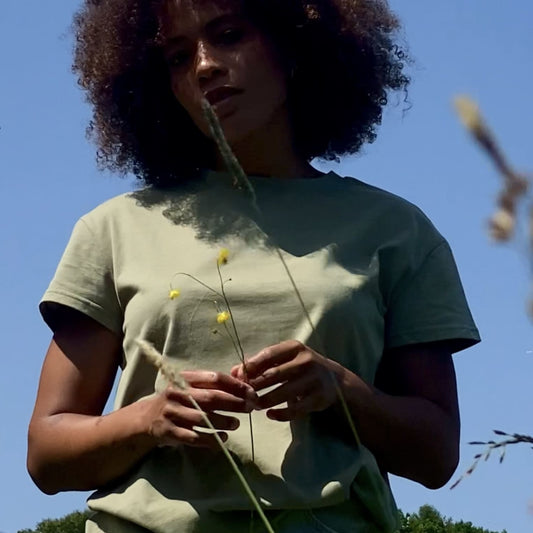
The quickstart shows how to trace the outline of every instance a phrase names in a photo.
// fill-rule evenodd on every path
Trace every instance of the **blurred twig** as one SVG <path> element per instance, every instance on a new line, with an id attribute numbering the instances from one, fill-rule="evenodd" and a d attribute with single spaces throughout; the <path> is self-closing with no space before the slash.
<path id="1" fill-rule="evenodd" d="M 513 236 L 516 224 L 518 203 L 525 199 L 530 183 L 527 176 L 514 170 L 509 163 L 497 141 L 495 136 L 486 123 L 480 112 L 477 104 L 467 96 L 460 96 L 455 98 L 455 104 L 456 110 L 463 124 L 490 158 L 503 179 L 503 186 L 498 196 L 496 211 L 490 220 L 490 233 L 493 239 L 500 242 L 510 241 Z M 533 444 L 533 436 L 515 433 L 509 434 L 499 430 L 493 430 L 496 435 L 506 437 L 502 440 L 476 441 L 468 443 L 474 445 L 481 445 L 487 447 L 484 451 L 475 455 L 473 463 L 461 477 L 451 485 L 451 489 L 455 488 L 462 480 L 473 472 L 481 460 L 487 461 L 493 451 L 497 450 L 500 456 L 499 460 L 500 464 L 505 457 L 506 447 L 513 444 L 524 443 Z M 529 205 L 528 222 L 529 246 L 528 257 L 533 267 L 533 202 Z M 530 304 L 530 314 L 533 318 L 533 305 Z"/>
<path id="2" fill-rule="evenodd" d="M 512 237 L 514 228 L 516 224 L 516 212 L 518 201 L 525 196 L 529 186 L 529 182 L 526 176 L 514 170 L 507 160 L 494 135 L 483 118 L 476 103 L 468 97 L 460 96 L 455 98 L 455 106 L 461 120 L 465 126 L 491 159 L 503 179 L 503 187 L 498 197 L 497 209 L 490 221 L 490 231 L 493 238 L 498 241 L 507 241 Z"/>
<path id="3" fill-rule="evenodd" d="M 450 489 L 454 488 L 465 478 L 473 472 L 481 460 L 487 461 L 490 457 L 493 451 L 497 450 L 499 454 L 499 462 L 502 463 L 504 459 L 506 451 L 506 447 L 513 444 L 526 443 L 533 444 L 533 436 L 515 433 L 511 434 L 498 430 L 492 430 L 496 435 L 506 437 L 505 439 L 498 441 L 491 440 L 487 441 L 474 441 L 467 443 L 471 445 L 479 445 L 486 446 L 486 448 L 483 452 L 479 453 L 474 456 L 474 462 L 460 478 L 454 482 Z"/>
<path id="4" fill-rule="evenodd" d="M 498 196 L 496 210 L 489 222 L 490 236 L 498 242 L 505 242 L 512 239 L 517 222 L 517 210 L 519 202 L 525 199 L 531 180 L 531 176 L 516 171 L 509 163 L 497 141 L 495 136 L 488 126 L 481 114 L 477 104 L 467 96 L 457 96 L 454 101 L 457 112 L 464 125 L 487 154 L 502 177 L 503 181 L 503 186 Z M 530 269 L 533 275 L 533 202 L 530 202 L 527 215 L 528 247 L 527 255 L 530 265 Z M 529 303 L 529 315 L 533 320 L 533 297 Z"/>

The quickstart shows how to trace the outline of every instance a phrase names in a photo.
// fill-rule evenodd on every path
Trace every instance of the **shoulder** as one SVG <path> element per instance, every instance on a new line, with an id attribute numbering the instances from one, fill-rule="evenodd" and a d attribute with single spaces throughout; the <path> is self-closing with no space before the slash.
<path id="1" fill-rule="evenodd" d="M 122 228 L 130 228 L 134 225 L 153 223 L 161 218 L 160 215 L 173 199 L 181 197 L 180 191 L 160 189 L 156 187 L 148 187 L 119 195 L 100 204 L 82 216 L 78 223 L 86 226 L 91 231 L 96 232 L 114 230 Z"/>
<path id="2" fill-rule="evenodd" d="M 408 240 L 419 245 L 425 243 L 429 249 L 446 241 L 432 222 L 420 208 L 411 202 L 395 194 L 350 176 L 341 176 L 334 174 L 331 184 L 341 213 L 352 216 L 359 227 L 362 220 L 367 229 L 380 236 L 398 237 L 403 236 Z"/>
<path id="3" fill-rule="evenodd" d="M 124 193 L 109 199 L 96 206 L 81 217 L 81 220 L 90 225 L 111 221 L 138 209 L 139 205 L 136 199 L 138 196 L 143 194 L 146 189 L 142 189 L 142 190 Z"/>
<path id="4" fill-rule="evenodd" d="M 338 191 L 347 197 L 347 200 L 360 204 L 367 204 L 371 209 L 388 210 L 395 214 L 429 220 L 420 208 L 406 199 L 395 194 L 365 182 L 353 176 L 342 176 L 332 172 L 333 177 L 333 181 Z"/>

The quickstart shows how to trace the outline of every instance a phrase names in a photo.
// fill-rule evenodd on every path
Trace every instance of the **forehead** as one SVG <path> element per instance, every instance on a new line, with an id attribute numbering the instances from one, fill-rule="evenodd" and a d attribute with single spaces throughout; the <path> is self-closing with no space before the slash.
<path id="1" fill-rule="evenodd" d="M 160 20 L 163 36 L 167 38 L 172 37 L 185 35 L 190 32 L 199 31 L 203 29 L 209 22 L 224 15 L 238 14 L 242 14 L 242 4 L 241 0 L 165 0 L 160 11 Z"/>

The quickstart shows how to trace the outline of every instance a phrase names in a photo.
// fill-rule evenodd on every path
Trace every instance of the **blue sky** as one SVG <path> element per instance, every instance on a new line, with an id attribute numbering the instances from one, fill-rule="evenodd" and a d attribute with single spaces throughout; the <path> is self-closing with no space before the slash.
<path id="1" fill-rule="evenodd" d="M 404 196 L 422 208 L 451 243 L 473 313 L 483 337 L 483 343 L 455 357 L 463 423 L 460 473 L 470 465 L 475 449 L 465 443 L 490 438 L 492 428 L 532 434 L 533 354 L 532 324 L 524 312 L 530 288 L 525 229 L 520 230 L 518 242 L 502 247 L 488 242 L 486 224 L 501 182 L 490 164 L 462 130 L 450 106 L 456 93 L 467 93 L 477 99 L 511 160 L 520 169 L 533 171 L 531 142 L 533 71 L 531 67 L 533 5 L 530 0 L 480 0 L 436 2 L 392 0 L 392 4 L 405 24 L 405 37 L 416 63 L 410 68 L 413 82 L 409 97 L 413 107 L 405 114 L 402 102 L 387 109 L 377 142 L 332 168 L 339 173 L 351 175 Z M 34 525 L 43 518 L 58 517 L 83 506 L 86 494 L 43 495 L 34 487 L 25 470 L 26 429 L 34 401 L 40 367 L 51 335 L 37 313 L 37 304 L 54 271 L 75 220 L 103 200 L 132 188 L 132 181 L 96 172 L 93 148 L 83 135 L 90 113 L 70 71 L 71 40 L 67 32 L 75 3 L 3 0 L 0 27 L 0 192 L 3 202 L 0 217 L 2 319 L 3 369 L 0 379 L 0 473 L 3 483 L 0 501 L 0 532 L 9 533 Z M 533 498 L 532 451 L 527 446 L 510 448 L 502 466 L 493 458 L 453 490 L 429 491 L 409 481 L 392 479 L 399 507 L 410 512 L 429 502 L 447 516 L 495 530 L 507 529 L 509 533 L 525 533 L 533 531 L 533 514 L 527 512 Z"/>

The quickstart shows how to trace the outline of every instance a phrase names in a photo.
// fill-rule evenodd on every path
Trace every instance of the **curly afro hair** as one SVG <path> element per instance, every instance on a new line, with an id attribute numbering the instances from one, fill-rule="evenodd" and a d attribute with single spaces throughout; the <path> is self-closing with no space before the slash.
<path id="1" fill-rule="evenodd" d="M 395 41 L 400 24 L 385 0 L 234 0 L 241 3 L 246 15 L 271 37 L 292 71 L 288 89 L 288 105 L 298 154 L 308 161 L 316 157 L 327 160 L 337 160 L 341 156 L 356 153 L 364 142 L 373 142 L 390 91 L 406 90 L 410 80 L 403 70 L 408 56 Z M 74 18 L 75 45 L 73 68 L 93 110 L 93 118 L 88 129 L 89 137 L 96 141 L 98 166 L 123 174 L 130 172 L 146 183 L 161 186 L 178 183 L 213 165 L 214 152 L 211 140 L 202 135 L 172 93 L 168 69 L 161 50 L 162 37 L 158 17 L 163 0 L 86 0 Z"/>

